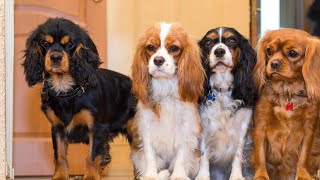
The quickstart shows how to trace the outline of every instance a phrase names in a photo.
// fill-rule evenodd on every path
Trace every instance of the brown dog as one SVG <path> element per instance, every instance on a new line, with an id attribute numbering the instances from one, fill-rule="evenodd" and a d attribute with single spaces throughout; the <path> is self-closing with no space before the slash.
<path id="1" fill-rule="evenodd" d="M 319 114 L 320 82 L 320 41 L 316 38 L 303 31 L 294 29 L 281 29 L 268 32 L 259 40 L 257 48 L 257 63 L 254 70 L 254 76 L 256 85 L 260 91 L 260 97 L 256 106 L 254 114 L 254 126 L 253 130 L 254 152 L 253 156 L 255 173 L 254 179 L 282 179 L 286 180 L 291 179 L 313 179 L 320 165 L 320 138 L 318 122 Z"/>

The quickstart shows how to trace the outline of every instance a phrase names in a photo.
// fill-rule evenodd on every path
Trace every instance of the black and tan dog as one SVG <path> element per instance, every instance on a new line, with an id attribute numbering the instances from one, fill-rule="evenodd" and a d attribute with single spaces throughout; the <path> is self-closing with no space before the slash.
<path id="1" fill-rule="evenodd" d="M 50 18 L 44 23 L 38 26 L 31 34 L 26 43 L 26 47 L 23 65 L 27 83 L 30 86 L 43 82 L 42 95 L 42 110 L 46 115 L 52 126 L 52 140 L 54 149 L 55 167 L 55 172 L 52 179 L 68 179 L 68 174 L 67 151 L 68 143 L 85 143 L 89 145 L 89 152 L 86 163 L 87 168 L 84 179 L 100 179 L 99 170 L 104 167 L 110 162 L 109 143 L 114 137 L 120 133 L 126 135 L 126 124 L 132 116 L 133 118 L 136 102 L 131 92 L 131 83 L 130 78 L 121 74 L 108 70 L 98 68 L 101 63 L 96 47 L 86 31 L 82 28 L 69 20 L 61 18 Z"/>

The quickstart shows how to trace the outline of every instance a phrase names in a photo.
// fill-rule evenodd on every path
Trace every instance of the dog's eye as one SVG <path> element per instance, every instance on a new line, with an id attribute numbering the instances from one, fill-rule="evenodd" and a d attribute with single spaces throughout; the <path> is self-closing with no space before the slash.
<path id="1" fill-rule="evenodd" d="M 179 47 L 175 46 L 177 45 L 174 45 L 170 46 L 170 51 L 175 52 L 179 50 Z"/>
<path id="2" fill-rule="evenodd" d="M 235 44 L 237 42 L 236 39 L 232 38 L 228 38 L 227 41 L 228 44 Z"/>
<path id="3" fill-rule="evenodd" d="M 207 40 L 205 43 L 205 47 L 210 48 L 212 46 L 213 42 L 211 40 Z"/>
<path id="4" fill-rule="evenodd" d="M 292 58 L 296 58 L 298 55 L 298 53 L 296 51 L 292 50 L 291 49 L 288 53 L 288 56 Z"/>
<path id="5" fill-rule="evenodd" d="M 70 49 L 74 47 L 74 43 L 70 42 L 65 45 L 66 47 L 66 48 Z"/>
<path id="6" fill-rule="evenodd" d="M 273 54 L 273 50 L 271 48 L 267 48 L 266 52 L 267 56 L 271 56 Z"/>
<path id="7" fill-rule="evenodd" d="M 154 51 L 155 47 L 154 46 L 150 44 L 150 45 L 147 46 L 147 50 L 152 51 Z"/>
<path id="8" fill-rule="evenodd" d="M 50 43 L 46 41 L 42 41 L 41 43 L 44 48 L 46 48 L 50 47 Z"/>

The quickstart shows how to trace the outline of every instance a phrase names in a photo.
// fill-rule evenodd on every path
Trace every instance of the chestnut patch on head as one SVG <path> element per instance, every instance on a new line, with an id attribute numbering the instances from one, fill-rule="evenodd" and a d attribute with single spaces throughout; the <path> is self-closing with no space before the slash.
<path id="1" fill-rule="evenodd" d="M 235 35 L 231 32 L 227 31 L 223 33 L 223 37 L 226 38 L 228 38 Z"/>
<path id="2" fill-rule="evenodd" d="M 152 56 L 157 50 L 160 46 L 160 39 L 157 37 L 152 37 L 154 36 L 150 37 L 147 41 L 145 45 L 145 49 L 148 56 L 149 56 L 148 58 Z"/>
<path id="3" fill-rule="evenodd" d="M 210 34 L 205 37 L 207 37 L 214 40 L 215 38 L 216 40 L 219 36 L 217 35 L 219 34 L 213 33 Z"/>

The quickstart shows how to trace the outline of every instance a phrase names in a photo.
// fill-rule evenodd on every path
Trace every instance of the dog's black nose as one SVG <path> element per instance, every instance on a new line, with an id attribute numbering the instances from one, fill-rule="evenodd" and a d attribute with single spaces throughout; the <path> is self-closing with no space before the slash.
<path id="1" fill-rule="evenodd" d="M 156 66 L 160 66 L 164 63 L 165 59 L 161 56 L 156 56 L 154 59 L 154 63 Z"/>
<path id="2" fill-rule="evenodd" d="M 225 49 L 221 48 L 217 48 L 214 52 L 215 56 L 221 58 L 219 57 L 223 57 L 225 53 Z"/>
<path id="3" fill-rule="evenodd" d="M 275 70 L 279 69 L 279 68 L 281 64 L 282 63 L 278 60 L 274 60 L 276 61 L 271 62 L 271 68 Z"/>
<path id="4" fill-rule="evenodd" d="M 55 53 L 51 54 L 50 58 L 53 63 L 59 63 L 62 59 L 62 55 L 59 53 Z"/>

